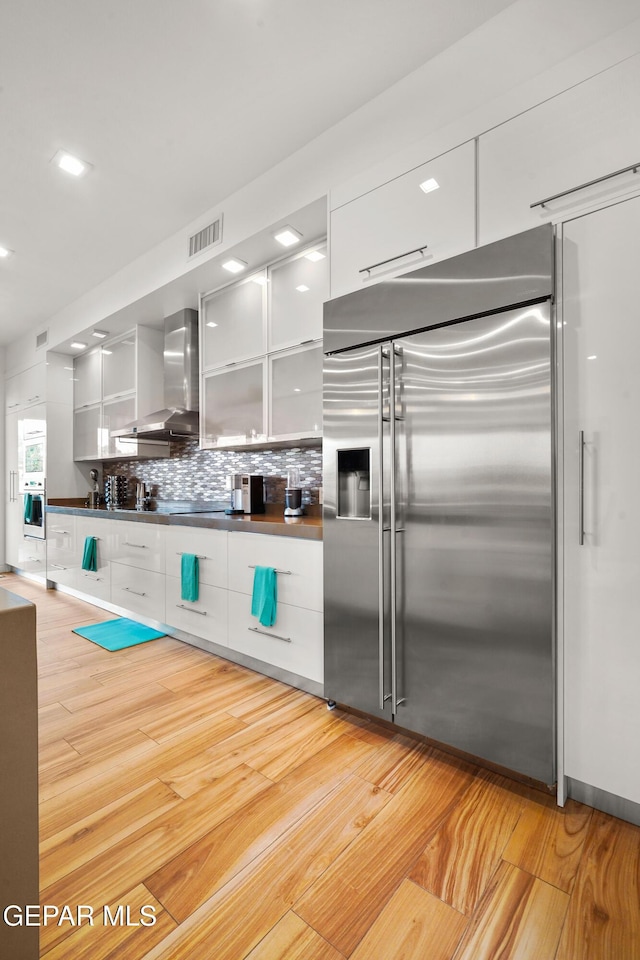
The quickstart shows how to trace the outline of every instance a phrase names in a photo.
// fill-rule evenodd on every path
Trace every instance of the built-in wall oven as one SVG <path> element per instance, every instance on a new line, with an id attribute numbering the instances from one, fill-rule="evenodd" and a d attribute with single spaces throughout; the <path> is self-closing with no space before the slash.
<path id="1" fill-rule="evenodd" d="M 23 499 L 23 532 L 25 536 L 37 539 L 46 539 L 45 513 L 46 493 L 45 470 L 46 444 L 46 422 L 41 419 L 25 419 L 22 424 L 21 439 L 21 464 L 20 489 Z"/>

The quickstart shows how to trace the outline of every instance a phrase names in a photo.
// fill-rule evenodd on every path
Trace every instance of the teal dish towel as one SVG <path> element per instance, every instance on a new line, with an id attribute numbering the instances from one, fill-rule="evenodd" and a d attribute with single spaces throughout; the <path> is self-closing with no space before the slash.
<path id="1" fill-rule="evenodd" d="M 254 574 L 251 614 L 257 617 L 263 626 L 272 626 L 276 623 L 277 611 L 277 581 L 276 570 L 272 567 L 256 566 Z"/>
<path id="2" fill-rule="evenodd" d="M 181 560 L 181 599 L 191 602 L 197 601 L 199 596 L 199 564 L 198 557 L 193 554 L 183 553 Z"/>
<path id="3" fill-rule="evenodd" d="M 82 569 L 88 571 L 97 572 L 98 567 L 97 562 L 97 542 L 96 537 L 88 536 L 85 538 L 82 562 Z"/>
<path id="4" fill-rule="evenodd" d="M 24 522 L 28 524 L 33 522 L 33 499 L 32 494 L 27 493 L 24 497 Z"/>

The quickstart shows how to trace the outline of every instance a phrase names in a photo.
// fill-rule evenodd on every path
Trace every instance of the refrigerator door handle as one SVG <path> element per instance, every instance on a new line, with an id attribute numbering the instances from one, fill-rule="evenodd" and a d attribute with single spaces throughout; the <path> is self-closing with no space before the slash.
<path id="1" fill-rule="evenodd" d="M 379 400 L 378 423 L 378 497 L 379 505 L 378 528 L 378 630 L 379 652 L 379 707 L 383 711 L 386 702 L 391 699 L 391 694 L 385 692 L 385 677 L 384 673 L 385 659 L 385 587 L 384 554 L 384 487 L 383 483 L 384 457 L 383 447 L 384 443 L 384 423 L 391 419 L 389 415 L 385 415 L 384 406 L 384 360 L 389 357 L 389 353 L 381 344 L 378 350 L 378 394 Z"/>
<path id="2" fill-rule="evenodd" d="M 390 443 L 391 453 L 390 476 L 390 596 L 391 622 L 391 694 L 392 714 L 396 714 L 400 702 L 398 698 L 397 643 L 397 553 L 396 547 L 397 521 L 396 449 L 396 423 L 398 419 L 396 406 L 397 402 L 396 381 L 396 356 L 401 355 L 393 344 L 390 357 L 389 397 L 390 401 Z"/>

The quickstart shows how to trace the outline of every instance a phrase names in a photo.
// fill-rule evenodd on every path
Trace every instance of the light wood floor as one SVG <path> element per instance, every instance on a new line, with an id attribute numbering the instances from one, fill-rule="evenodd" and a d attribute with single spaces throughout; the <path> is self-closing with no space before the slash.
<path id="1" fill-rule="evenodd" d="M 53 960 L 339 960 L 636 960 L 640 957 L 640 829 L 570 801 L 563 812 L 549 798 L 368 723 L 326 709 L 324 702 L 169 638 L 111 654 L 71 633 L 72 626 L 110 618 L 103 611 L 16 577 L 4 577 L 0 585 L 36 602 L 38 610 L 41 714 L 41 900 L 48 904 L 94 907 L 95 926 L 48 926 L 41 931 L 41 956 Z M 103 905 L 129 905 L 131 925 L 100 926 Z M 156 925 L 136 926 L 143 905 L 156 907 Z"/>

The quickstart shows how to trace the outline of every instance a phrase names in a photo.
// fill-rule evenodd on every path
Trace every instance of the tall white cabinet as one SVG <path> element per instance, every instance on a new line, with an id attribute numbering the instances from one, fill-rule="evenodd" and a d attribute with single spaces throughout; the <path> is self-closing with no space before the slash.
<path id="1" fill-rule="evenodd" d="M 640 446 L 637 427 L 640 413 L 638 271 L 638 238 L 640 234 L 640 196 L 563 224 L 562 254 L 564 369 L 564 565 L 564 700 L 565 774 L 572 780 L 640 804 L 640 765 L 637 761 L 640 730 L 640 551 L 638 543 L 640 532 Z"/>

